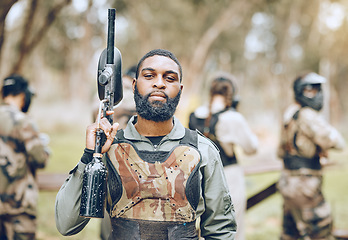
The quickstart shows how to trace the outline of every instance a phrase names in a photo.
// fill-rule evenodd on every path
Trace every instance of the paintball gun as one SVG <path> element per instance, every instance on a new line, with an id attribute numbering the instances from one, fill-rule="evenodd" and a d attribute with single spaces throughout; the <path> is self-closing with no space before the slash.
<path id="1" fill-rule="evenodd" d="M 115 34 L 115 9 L 108 9 L 108 29 L 107 48 L 103 50 L 99 58 L 97 78 L 98 94 L 100 101 L 99 111 L 97 120 L 98 128 L 96 135 L 96 143 L 92 161 L 86 165 L 84 172 L 81 199 L 80 216 L 87 217 L 104 218 L 104 206 L 106 194 L 106 186 L 107 170 L 102 160 L 102 154 L 101 152 L 103 144 L 105 141 L 105 134 L 99 127 L 99 123 L 101 116 L 101 111 L 103 111 L 103 116 L 107 118 L 112 125 L 113 123 L 113 116 L 106 116 L 106 111 L 112 111 L 114 106 L 118 104 L 123 99 L 121 65 L 122 65 L 121 52 L 114 46 Z"/>

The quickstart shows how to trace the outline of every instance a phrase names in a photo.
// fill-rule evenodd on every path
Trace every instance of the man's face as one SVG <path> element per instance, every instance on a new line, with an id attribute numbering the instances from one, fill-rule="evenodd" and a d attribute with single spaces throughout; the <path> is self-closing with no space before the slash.
<path id="1" fill-rule="evenodd" d="M 167 57 L 163 56 L 155 55 L 144 60 L 139 70 L 139 76 L 133 83 L 134 95 L 137 111 L 140 116 L 148 120 L 159 122 L 168 120 L 173 116 L 180 98 L 181 91 L 183 86 L 180 82 L 180 73 L 179 66 L 174 61 Z"/>
<path id="2" fill-rule="evenodd" d="M 304 87 L 303 94 L 306 97 L 311 98 L 315 97 L 320 90 L 320 86 L 319 84 L 311 85 L 309 84 Z"/>

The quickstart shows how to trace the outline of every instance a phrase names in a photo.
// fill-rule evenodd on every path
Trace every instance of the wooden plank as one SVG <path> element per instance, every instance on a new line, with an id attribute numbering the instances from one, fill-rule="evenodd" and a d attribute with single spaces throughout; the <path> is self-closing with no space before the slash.
<path id="1" fill-rule="evenodd" d="M 247 210 L 249 209 L 260 202 L 264 200 L 270 196 L 277 192 L 277 188 L 276 186 L 277 182 L 275 182 L 273 183 L 261 191 L 257 193 L 251 197 L 248 198 L 247 203 Z"/>
<path id="2" fill-rule="evenodd" d="M 274 161 L 270 162 L 268 162 L 261 165 L 262 164 L 258 164 L 246 166 L 242 166 L 244 171 L 245 175 L 249 175 L 260 174 L 264 173 L 280 171 L 282 169 L 283 165 L 281 161 L 272 162 Z"/>
<path id="3" fill-rule="evenodd" d="M 334 229 L 333 232 L 333 234 L 336 240 L 348 240 L 348 229 Z"/>
<path id="4" fill-rule="evenodd" d="M 54 173 L 56 174 L 48 173 L 39 173 L 37 176 L 38 183 L 39 187 L 40 190 L 49 191 L 55 191 L 59 190 L 61 186 L 64 182 L 65 180 L 68 176 L 68 174 L 60 174 Z"/>

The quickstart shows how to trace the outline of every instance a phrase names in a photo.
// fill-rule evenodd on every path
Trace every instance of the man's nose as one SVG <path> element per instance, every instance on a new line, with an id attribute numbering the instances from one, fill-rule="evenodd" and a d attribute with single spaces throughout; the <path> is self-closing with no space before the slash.
<path id="1" fill-rule="evenodd" d="M 165 82 L 165 80 L 162 75 L 159 75 L 155 78 L 153 86 L 161 89 L 166 87 Z"/>

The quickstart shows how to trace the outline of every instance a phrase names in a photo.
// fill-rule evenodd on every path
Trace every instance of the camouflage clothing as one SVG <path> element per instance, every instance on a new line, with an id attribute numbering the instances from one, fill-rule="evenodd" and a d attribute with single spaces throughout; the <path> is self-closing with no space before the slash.
<path id="1" fill-rule="evenodd" d="M 200 223 L 201 235 L 207 239 L 234 239 L 236 228 L 233 206 L 224 175 L 222 165 L 217 151 L 210 141 L 201 136 L 198 136 L 198 147 L 201 159 L 201 163 L 198 168 L 198 177 L 200 189 L 198 199 L 198 204 L 196 212 L 196 217 L 189 214 L 182 221 L 190 221 L 200 216 Z M 76 169 L 69 177 L 58 192 L 56 200 L 56 224 L 59 231 L 64 235 L 72 235 L 78 233 L 88 223 L 89 219 L 79 217 L 80 197 L 81 194 L 82 176 L 85 164 L 80 161 Z M 150 140 L 138 133 L 133 124 L 136 118 L 132 118 L 129 122 L 124 132 L 125 139 L 131 142 L 138 150 L 154 152 L 169 151 L 179 144 L 180 140 L 185 136 L 185 129 L 179 121 L 174 116 L 174 127 L 171 132 L 162 139 L 159 145 L 155 147 Z M 172 214 L 174 222 L 178 220 L 180 214 L 171 212 L 173 209 L 179 211 L 183 207 L 186 212 L 190 213 L 190 208 L 185 199 L 182 206 L 180 201 L 178 207 L 170 208 L 168 204 L 168 216 Z M 197 159 L 197 153 L 192 152 L 188 157 L 194 160 L 191 167 L 195 167 L 196 164 L 194 159 Z M 117 144 L 109 150 L 108 156 L 115 156 L 115 149 L 117 149 Z M 187 172 L 188 166 L 178 164 L 177 167 Z M 168 176 L 173 176 L 181 171 L 173 169 L 173 173 L 168 173 Z M 125 207 L 129 201 L 119 201 Z M 163 170 L 155 165 L 151 165 L 160 172 Z M 117 184 L 112 185 L 109 181 L 108 187 L 117 187 Z M 157 216 L 156 211 L 151 215 L 155 220 Z M 113 216 L 118 213 L 117 210 L 112 212 Z M 133 215 L 138 213 L 128 211 Z M 180 151 L 180 147 L 174 149 Z M 187 193 L 182 195 L 187 197 Z M 143 171 L 147 172 L 146 167 Z M 184 152 L 188 150 L 184 148 Z M 176 157 L 171 160 L 176 160 Z"/>
<path id="2" fill-rule="evenodd" d="M 0 238 L 2 240 L 35 240 L 35 233 L 36 225 L 36 217 L 31 215 L 25 214 L 22 214 L 18 215 L 1 215 Z"/>
<path id="3" fill-rule="evenodd" d="M 303 236 L 311 237 L 308 239 L 330 239 L 332 227 L 332 218 L 329 204 L 325 200 L 321 190 L 322 184 L 322 175 L 321 171 L 315 171 L 303 168 L 298 171 L 290 171 L 284 170 L 278 185 L 281 193 L 284 199 L 284 206 L 283 227 L 284 231 L 282 239 L 298 239 L 302 238 L 307 239 Z"/>
<path id="4" fill-rule="evenodd" d="M 322 172 L 320 162 L 320 157 L 327 154 L 327 150 L 331 148 L 340 149 L 344 147 L 344 141 L 341 135 L 321 118 L 318 112 L 308 107 L 300 108 L 299 104 L 289 107 L 284 116 L 284 126 L 281 133 L 281 143 L 278 149 L 278 156 L 284 159 L 284 167 L 278 184 L 278 188 L 283 197 L 284 201 L 283 231 L 281 239 L 285 240 L 300 239 L 332 239 L 331 231 L 332 225 L 332 220 L 330 208 L 322 193 Z"/>
<path id="5" fill-rule="evenodd" d="M 36 169 L 44 167 L 49 156 L 47 147 L 42 142 L 39 136 L 39 132 L 28 116 L 14 107 L 9 105 L 1 105 L 0 110 L 0 201 L 0 224 L 2 229 L 13 229 L 10 231 L 20 231 L 26 233 L 34 233 L 36 229 L 31 227 L 36 223 L 27 223 L 17 224 L 17 227 L 9 228 L 8 224 L 13 221 L 12 216 L 16 219 L 21 219 L 22 213 L 28 221 L 35 221 L 37 200 L 38 196 L 38 187 L 35 178 Z M 12 234 L 20 234 L 16 232 Z M 28 228 L 25 226 L 31 226 Z"/>

